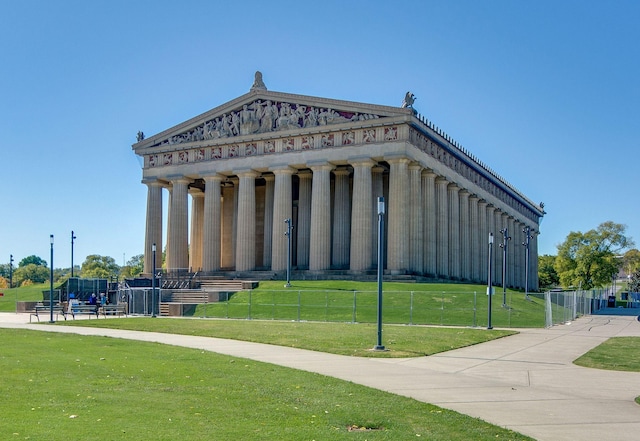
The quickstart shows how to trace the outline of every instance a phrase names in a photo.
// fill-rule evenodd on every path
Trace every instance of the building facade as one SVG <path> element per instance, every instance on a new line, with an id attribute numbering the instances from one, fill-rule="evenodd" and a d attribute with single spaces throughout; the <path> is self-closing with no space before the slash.
<path id="1" fill-rule="evenodd" d="M 221 272 L 286 271 L 289 239 L 293 269 L 319 274 L 337 269 L 349 274 L 366 274 L 377 269 L 378 196 L 386 200 L 385 271 L 391 274 L 410 274 L 435 279 L 486 283 L 488 278 L 489 234 L 493 233 L 493 280 L 501 284 L 504 258 L 507 286 L 537 289 L 537 234 L 543 210 L 427 120 L 415 112 L 408 99 L 400 108 L 267 91 L 258 73 L 250 92 L 147 139 L 140 132 L 133 150 L 144 159 L 143 182 L 148 188 L 145 251 L 145 273 L 152 273 L 152 244 L 160 251 L 166 245 L 166 270 L 175 271 Z M 163 194 L 168 191 L 167 219 L 163 219 Z M 289 218 L 294 228 L 290 238 L 284 236 Z M 160 268 L 162 253 L 157 251 L 155 266 Z M 167 234 L 162 236 L 165 221 Z"/>

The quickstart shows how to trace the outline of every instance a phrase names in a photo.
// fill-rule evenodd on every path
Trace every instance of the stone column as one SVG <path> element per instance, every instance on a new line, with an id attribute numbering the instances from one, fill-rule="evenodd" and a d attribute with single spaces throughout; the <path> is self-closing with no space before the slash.
<path id="1" fill-rule="evenodd" d="M 533 228 L 532 236 L 530 242 L 530 258 L 529 262 L 530 270 L 530 276 L 529 280 L 530 282 L 529 291 L 536 291 L 539 287 L 538 264 L 538 235 L 540 234 L 538 231 L 539 225 L 535 224 Z"/>
<path id="2" fill-rule="evenodd" d="M 324 164 L 312 165 L 311 169 L 313 173 L 312 189 L 311 212 L 310 256 L 309 263 L 309 269 L 312 271 L 317 271 L 330 269 L 331 263 L 331 211 L 330 188 L 330 172 L 333 166 L 325 162 Z"/>
<path id="3" fill-rule="evenodd" d="M 480 257 L 479 240 L 480 234 L 478 222 L 478 206 L 479 198 L 474 195 L 470 195 L 469 200 L 469 236 L 470 270 L 470 280 L 476 283 L 481 280 L 480 273 Z"/>
<path id="4" fill-rule="evenodd" d="M 449 182 L 443 177 L 437 177 L 435 181 L 436 201 L 436 278 L 449 278 L 450 274 L 449 269 L 449 260 L 448 256 L 449 246 L 449 218 L 448 207 L 447 186 Z"/>
<path id="5" fill-rule="evenodd" d="M 167 269 L 170 271 L 187 271 L 189 263 L 188 256 L 188 200 L 187 195 L 189 180 L 181 177 L 171 181 L 172 185 L 171 208 L 169 215 L 170 218 L 169 223 L 170 229 L 168 233 L 169 236 L 167 254 L 171 267 Z"/>
<path id="6" fill-rule="evenodd" d="M 224 187 L 222 187 L 222 239 L 221 244 L 222 248 L 221 259 L 221 267 L 229 269 L 235 266 L 235 250 L 234 246 L 235 242 L 235 203 L 237 190 L 237 186 L 226 183 Z"/>
<path id="7" fill-rule="evenodd" d="M 204 217 L 203 245 L 202 268 L 204 272 L 218 271 L 221 267 L 221 237 L 222 221 L 221 198 L 221 186 L 222 176 L 216 175 L 205 176 Z"/>
<path id="8" fill-rule="evenodd" d="M 488 238 L 489 230 L 487 224 L 487 202 L 483 200 L 479 200 L 478 203 L 478 240 L 477 244 L 479 256 L 479 281 L 483 283 L 487 283 L 488 269 Z"/>
<path id="9" fill-rule="evenodd" d="M 496 269 L 494 280 L 496 280 L 499 285 L 502 286 L 502 278 L 503 256 L 503 248 L 498 245 L 503 244 L 503 233 L 499 232 L 504 228 L 503 222 L 502 211 L 496 208 L 494 215 L 494 220 L 498 246 L 496 248 L 497 254 L 496 252 L 495 271 Z"/>
<path id="10" fill-rule="evenodd" d="M 191 233 L 189 249 L 189 266 L 191 272 L 202 271 L 203 243 L 204 213 L 204 193 L 200 190 L 195 188 L 188 191 L 192 195 L 191 214 L 191 224 L 190 233 Z"/>
<path id="11" fill-rule="evenodd" d="M 488 204 L 486 208 L 487 212 L 487 232 L 493 234 L 494 238 L 493 249 L 493 256 L 491 264 L 492 266 L 492 281 L 494 285 L 499 282 L 496 276 L 496 262 L 501 259 L 501 249 L 499 245 L 502 241 L 499 230 L 496 230 L 495 219 L 495 214 L 496 208 L 492 205 Z M 488 244 L 488 240 L 485 240 L 485 244 Z M 487 259 L 487 266 L 488 264 L 488 257 Z M 488 235 L 484 237 L 488 238 Z M 485 265 L 485 270 L 487 267 Z"/>
<path id="12" fill-rule="evenodd" d="M 151 274 L 153 271 L 153 254 L 152 247 L 155 242 L 156 245 L 156 260 L 155 264 L 156 270 L 160 270 L 162 266 L 163 243 L 162 238 L 162 191 L 163 185 L 158 181 L 144 182 L 148 186 L 145 240 L 144 274 Z"/>
<path id="13" fill-rule="evenodd" d="M 354 169 L 353 186 L 353 204 L 351 214 L 351 233 L 350 256 L 350 270 L 355 271 L 363 271 L 371 268 L 372 243 L 371 239 L 373 227 L 372 220 L 372 174 L 371 170 L 374 164 L 371 160 L 366 159 L 350 162 Z"/>
<path id="14" fill-rule="evenodd" d="M 288 243 L 287 238 L 284 234 L 286 229 L 285 219 L 292 219 L 292 176 L 295 170 L 287 166 L 272 169 L 275 176 L 274 199 L 273 218 L 272 241 L 272 260 L 271 269 L 275 271 L 287 270 L 287 247 Z"/>
<path id="15" fill-rule="evenodd" d="M 417 274 L 422 274 L 424 265 L 424 229 L 423 216 L 424 212 L 423 208 L 422 185 L 421 179 L 422 167 L 418 164 L 412 164 L 408 167 L 409 171 L 409 194 L 410 198 L 409 209 L 409 268 L 412 273 Z"/>
<path id="16" fill-rule="evenodd" d="M 423 214 L 424 224 L 424 271 L 427 275 L 436 277 L 437 272 L 437 233 L 436 224 L 437 218 L 436 201 L 435 180 L 437 175 L 432 170 L 423 172 L 423 198 L 424 216 Z"/>
<path id="17" fill-rule="evenodd" d="M 517 286 L 516 271 L 517 264 L 516 251 L 520 251 L 521 245 L 521 241 L 519 241 L 520 235 L 515 226 L 515 219 L 507 214 L 505 212 L 505 216 L 503 223 L 507 225 L 509 238 L 511 237 L 507 250 L 507 287 L 513 287 Z"/>
<path id="18" fill-rule="evenodd" d="M 464 189 L 459 192 L 459 198 L 460 208 L 459 212 L 460 224 L 460 260 L 461 266 L 460 270 L 461 274 L 461 280 L 466 280 L 468 281 L 472 279 L 471 270 L 471 251 L 470 228 L 469 203 L 469 199 L 470 193 Z"/>
<path id="19" fill-rule="evenodd" d="M 298 173 L 299 182 L 298 199 L 298 213 L 296 229 L 297 229 L 297 266 L 301 269 L 309 269 L 309 263 L 310 234 L 311 230 L 311 214 L 312 172 L 305 170 Z"/>
<path id="20" fill-rule="evenodd" d="M 390 165 L 389 184 L 389 199 L 387 205 L 388 230 L 386 247 L 387 249 L 387 267 L 390 272 L 401 273 L 407 270 L 409 262 L 408 253 L 409 248 L 408 243 L 408 229 L 409 225 L 408 218 L 409 211 L 408 206 L 409 201 L 408 180 L 408 174 L 407 170 L 410 160 L 405 158 L 392 158 L 387 160 Z"/>
<path id="21" fill-rule="evenodd" d="M 258 174 L 254 171 L 251 170 L 238 173 L 239 180 L 238 199 L 237 234 L 236 239 L 236 271 L 250 271 L 255 269 L 256 259 L 255 250 L 256 228 L 255 179 Z"/>
<path id="22" fill-rule="evenodd" d="M 272 244 L 273 222 L 274 198 L 274 176 L 270 174 L 262 176 L 265 180 L 265 195 L 263 241 L 264 239 L 263 256 L 263 266 L 266 268 L 271 268 L 272 264 Z"/>
<path id="23" fill-rule="evenodd" d="M 170 246 L 169 244 L 171 237 L 169 233 L 172 229 L 171 228 L 171 216 L 172 208 L 171 210 L 172 202 L 173 187 L 170 182 L 167 186 L 168 194 L 167 213 L 167 225 L 166 242 L 165 249 L 166 247 L 164 267 L 168 270 L 168 269 L 173 267 L 170 261 L 169 250 Z"/>
<path id="24" fill-rule="evenodd" d="M 525 276 L 525 270 L 526 272 L 525 263 L 525 248 L 524 244 L 525 240 L 524 233 L 525 224 L 519 221 L 518 220 L 515 224 L 516 231 L 514 235 L 517 240 L 514 241 L 516 245 L 515 249 L 516 261 L 516 286 L 520 288 L 524 288 Z"/>
<path id="25" fill-rule="evenodd" d="M 377 202 L 379 197 L 384 197 L 384 193 L 383 176 L 384 168 L 380 166 L 374 166 L 372 169 L 372 208 L 371 212 L 372 220 L 372 236 L 371 240 L 372 246 L 372 253 L 371 260 L 373 268 L 377 268 L 378 238 L 378 223 L 379 221 L 377 211 Z"/>
<path id="26" fill-rule="evenodd" d="M 350 250 L 351 214 L 351 198 L 349 184 L 349 170 L 345 167 L 339 167 L 333 171 L 335 177 L 334 194 L 333 229 L 332 244 L 333 242 L 332 264 L 334 268 L 347 268 L 349 264 Z"/>
<path id="27" fill-rule="evenodd" d="M 448 193 L 449 233 L 449 247 L 448 251 L 449 267 L 449 272 L 450 278 L 457 280 L 461 280 L 461 266 L 460 243 L 460 207 L 459 194 L 460 188 L 454 183 L 452 183 L 447 186 Z"/>

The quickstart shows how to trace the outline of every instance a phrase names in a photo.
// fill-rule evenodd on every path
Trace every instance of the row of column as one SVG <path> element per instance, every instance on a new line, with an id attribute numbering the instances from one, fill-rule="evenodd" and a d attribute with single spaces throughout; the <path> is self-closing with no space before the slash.
<path id="1" fill-rule="evenodd" d="M 298 268 L 318 271 L 344 267 L 356 272 L 374 269 L 377 263 L 377 197 L 385 194 L 382 168 L 369 158 L 352 161 L 353 178 L 346 167 L 336 167 L 328 163 L 309 164 L 309 170 L 299 172 L 290 166 L 272 167 L 272 175 L 265 175 L 262 256 L 256 256 L 256 178 L 260 175 L 253 170 L 237 171 L 233 187 L 222 186 L 223 175 L 204 176 L 205 191 L 188 191 L 189 180 L 182 177 L 170 178 L 167 247 L 167 264 L 170 271 L 200 268 L 204 271 L 217 271 L 225 267 L 235 267 L 235 271 L 250 271 L 256 268 L 257 257 L 262 257 L 263 266 L 274 271 L 285 270 L 287 263 L 287 241 L 283 239 L 284 219 L 293 218 L 293 202 L 292 177 L 296 172 L 299 179 L 297 217 L 294 233 Z M 388 162 L 386 268 L 392 273 L 413 273 L 435 278 L 486 283 L 488 272 L 488 233 L 494 234 L 492 279 L 501 284 L 504 248 L 507 262 L 505 274 L 508 286 L 524 287 L 526 247 L 522 246 L 526 239 L 522 231 L 527 225 L 445 178 L 404 158 L 389 158 Z M 162 250 L 162 182 L 148 182 L 147 222 L 145 272 L 151 272 L 151 247 L 154 242 Z M 534 235 L 530 242 L 529 287 L 537 287 L 537 241 Z M 187 237 L 187 196 L 192 194 L 191 239 Z M 505 249 L 501 231 L 506 229 L 508 238 Z M 156 256 L 156 267 L 160 267 L 162 255 L 160 251 Z M 335 175 L 332 198 L 331 172 Z"/>

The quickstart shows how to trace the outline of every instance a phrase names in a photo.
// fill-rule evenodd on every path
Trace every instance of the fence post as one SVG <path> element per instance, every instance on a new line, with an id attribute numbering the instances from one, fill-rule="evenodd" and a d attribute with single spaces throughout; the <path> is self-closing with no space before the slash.
<path id="1" fill-rule="evenodd" d="M 297 321 L 300 322 L 301 318 L 301 292 L 302 291 L 298 290 L 298 300 L 297 317 Z"/>
<path id="2" fill-rule="evenodd" d="M 414 291 L 411 291 L 410 294 L 410 310 L 409 325 L 413 325 L 413 305 L 414 295 Z"/>
<path id="3" fill-rule="evenodd" d="M 473 311 L 473 327 L 476 327 L 477 325 L 477 293 L 478 292 L 474 291 L 474 301 L 473 306 L 474 304 Z"/>
<path id="4" fill-rule="evenodd" d="M 352 323 L 356 323 L 357 297 L 357 291 L 354 290 L 353 293 L 353 304 L 352 319 Z"/>
<path id="5" fill-rule="evenodd" d="M 442 292 L 441 299 L 441 316 L 440 325 L 443 325 L 444 306 L 444 296 L 445 292 Z"/>

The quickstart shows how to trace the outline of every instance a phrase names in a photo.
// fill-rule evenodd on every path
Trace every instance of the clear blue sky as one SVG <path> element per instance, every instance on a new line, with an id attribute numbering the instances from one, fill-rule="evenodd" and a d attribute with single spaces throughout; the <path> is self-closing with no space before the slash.
<path id="1" fill-rule="evenodd" d="M 34 254 L 49 261 L 49 234 L 55 234 L 55 268 L 70 266 L 70 230 L 77 232 L 73 262 L 80 265 L 88 254 L 110 255 L 120 264 L 143 251 L 147 187 L 141 184 L 141 163 L 131 150 L 138 129 L 152 135 L 248 92 L 256 70 L 261 70 L 269 90 L 396 106 L 410 89 L 417 97 L 416 108 L 531 199 L 546 204 L 539 243 L 540 254 L 553 254 L 570 231 L 587 231 L 608 220 L 628 225 L 627 233 L 640 243 L 640 216 L 637 178 L 640 150 L 640 1 L 545 0 L 532 2 L 502 0 L 262 2 L 95 0 L 3 1 L 0 7 L 0 264 Z"/>

